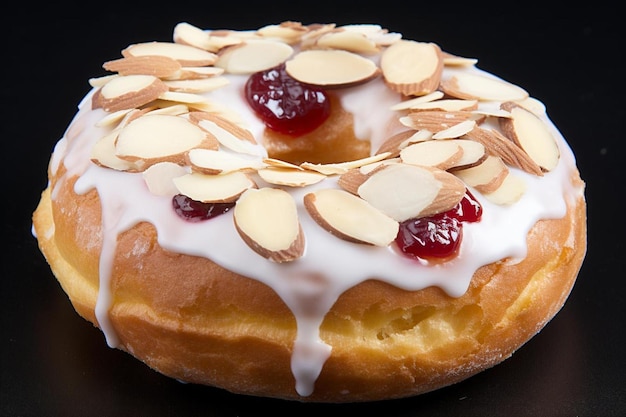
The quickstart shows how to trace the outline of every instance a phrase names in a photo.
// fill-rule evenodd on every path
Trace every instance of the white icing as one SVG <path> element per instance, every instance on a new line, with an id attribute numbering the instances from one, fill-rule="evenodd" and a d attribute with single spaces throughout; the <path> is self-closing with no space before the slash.
<path id="1" fill-rule="evenodd" d="M 111 268 L 118 235 L 142 221 L 150 222 L 157 228 L 159 244 L 165 249 L 180 253 L 205 257 L 230 270 L 267 284 L 281 297 L 294 314 L 298 325 L 291 364 L 298 394 L 306 396 L 313 392 L 315 382 L 332 350 L 320 337 L 319 328 L 326 314 L 343 292 L 367 279 L 376 278 L 406 290 L 418 290 L 430 286 L 438 286 L 455 298 L 465 293 L 475 269 L 503 258 L 522 259 L 526 256 L 526 234 L 539 219 L 562 217 L 566 211 L 566 198 L 572 200 L 584 191 L 571 185 L 570 174 L 575 168 L 574 156 L 564 139 L 546 116 L 542 116 L 552 129 L 561 151 L 560 164 L 551 172 L 538 177 L 513 169 L 514 174 L 524 178 L 528 186 L 527 191 L 518 203 L 505 207 L 494 205 L 482 197 L 479 192 L 472 192 L 484 207 L 482 221 L 464 225 L 464 235 L 458 258 L 440 265 L 428 266 L 399 255 L 391 247 L 383 248 L 350 243 L 335 237 L 317 225 L 309 216 L 302 204 L 304 194 L 318 188 L 336 187 L 336 177 L 330 177 L 322 182 L 304 189 L 284 187 L 293 196 L 298 205 L 299 216 L 306 239 L 305 254 L 297 261 L 281 264 L 270 262 L 251 250 L 238 235 L 233 224 L 232 211 L 208 221 L 197 223 L 186 222 L 178 217 L 171 208 L 171 198 L 150 193 L 140 174 L 124 173 L 100 167 L 90 162 L 89 157 L 93 144 L 111 129 L 95 125 L 106 114 L 101 110 L 90 110 L 89 94 L 80 104 L 79 111 L 62 139 L 58 143 L 51 158 L 51 171 L 56 172 L 61 161 L 67 168 L 66 176 L 56 184 L 57 189 L 67 178 L 78 176 L 74 191 L 80 195 L 97 188 L 102 204 L 103 219 L 102 230 L 103 246 L 100 258 L 100 286 L 95 315 L 110 347 L 120 344 L 108 316 L 113 298 L 110 289 Z M 355 115 L 355 132 L 358 137 L 371 140 L 373 151 L 389 136 L 388 122 L 398 116 L 388 109 L 400 98 L 390 91 L 380 78 L 364 85 L 347 89 L 340 93 L 342 106 Z M 225 105 L 240 116 L 255 136 L 259 138 L 264 127 L 244 101 L 242 90 L 246 77 L 229 75 L 230 85 L 206 94 L 209 101 Z M 494 110 L 500 103 L 480 103 L 481 109 Z M 256 176 L 259 187 L 265 183 Z"/>

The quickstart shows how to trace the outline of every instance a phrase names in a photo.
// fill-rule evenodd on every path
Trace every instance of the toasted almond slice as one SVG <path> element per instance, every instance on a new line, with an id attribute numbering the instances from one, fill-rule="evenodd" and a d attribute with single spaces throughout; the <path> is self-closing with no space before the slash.
<path id="1" fill-rule="evenodd" d="M 488 200 L 495 204 L 502 205 L 510 205 L 518 202 L 525 192 L 527 187 L 526 183 L 523 178 L 520 177 L 509 172 L 509 173 L 499 187 L 494 192 L 483 194 Z"/>
<path id="2" fill-rule="evenodd" d="M 210 36 L 208 32 L 186 22 L 180 22 L 174 27 L 173 36 L 174 42 L 213 52 L 214 52 L 212 43 L 209 41 Z"/>
<path id="3" fill-rule="evenodd" d="M 167 91 L 167 87 L 159 78 L 149 75 L 130 75 L 115 77 L 94 93 L 92 100 L 92 108 L 102 108 L 106 111 L 111 112 L 128 109 L 136 108 L 151 102 Z"/>
<path id="4" fill-rule="evenodd" d="M 358 187 L 358 195 L 390 217 L 399 222 L 412 218 L 433 215 L 450 209 L 460 202 L 465 192 L 465 184 L 455 176 L 445 171 L 435 168 L 418 166 L 400 163 L 385 165 L 369 174 L 367 179 Z"/>
<path id="5" fill-rule="evenodd" d="M 400 151 L 400 157 L 402 162 L 413 165 L 428 166 L 435 167 L 443 170 L 447 170 L 459 161 L 463 155 L 463 148 L 453 140 L 439 141 L 431 140 L 410 145 Z"/>
<path id="6" fill-rule="evenodd" d="M 168 161 L 183 164 L 186 152 L 197 147 L 205 147 L 208 140 L 207 133 L 183 117 L 168 115 L 154 114 L 143 116 L 134 120 L 120 130 L 116 143 L 116 154 L 119 158 L 136 163 L 140 162 L 147 165 L 143 168 L 158 162 Z"/>
<path id="7" fill-rule="evenodd" d="M 149 167 L 143 171 L 142 176 L 149 190 L 152 194 L 164 196 L 174 196 L 179 192 L 178 188 L 174 185 L 173 179 L 187 174 L 187 171 L 184 167 L 172 162 L 160 162 Z"/>
<path id="8" fill-rule="evenodd" d="M 404 100 L 397 104 L 394 105 L 389 109 L 395 111 L 406 110 L 410 109 L 414 106 L 431 102 L 440 99 L 445 95 L 440 91 L 434 91 L 434 92 L 406 100 Z"/>
<path id="9" fill-rule="evenodd" d="M 444 51 L 443 54 L 444 65 L 454 67 L 463 67 L 474 66 L 479 61 L 475 58 L 470 58 L 458 56 Z"/>
<path id="10" fill-rule="evenodd" d="M 181 70 L 181 66 L 179 62 L 167 56 L 130 56 L 123 58 L 106 62 L 102 65 L 107 71 L 116 72 L 122 75 L 151 75 L 160 78 L 168 77 Z"/>
<path id="11" fill-rule="evenodd" d="M 224 69 L 216 67 L 210 66 L 205 67 L 181 67 L 181 69 L 167 77 L 162 78 L 164 81 L 189 80 L 207 78 L 221 75 L 224 73 Z"/>
<path id="12" fill-rule="evenodd" d="M 188 159 L 193 171 L 208 174 L 218 174 L 241 170 L 257 170 L 266 166 L 259 158 L 252 158 L 229 152 L 210 149 L 205 149 L 197 148 L 189 151 L 187 155 Z"/>
<path id="13" fill-rule="evenodd" d="M 279 263 L 292 261 L 301 257 L 304 252 L 304 235 L 299 221 L 295 202 L 289 193 L 280 189 L 270 188 L 262 188 L 260 189 L 250 189 L 243 193 L 235 206 L 233 216 L 236 228 L 245 243 L 253 250 L 263 257 Z"/>
<path id="14" fill-rule="evenodd" d="M 548 172 L 555 168 L 558 164 L 560 156 L 560 152 L 555 139 L 547 124 L 543 122 L 540 118 L 530 111 L 514 103 L 506 102 L 500 106 L 511 113 L 512 118 L 508 119 L 500 119 L 500 126 L 505 136 L 512 140 L 530 156 L 541 168 L 544 172 Z"/>
<path id="15" fill-rule="evenodd" d="M 326 175 L 342 174 L 353 168 L 357 168 L 361 166 L 380 161 L 389 157 L 390 153 L 385 152 L 372 156 L 356 160 L 346 162 L 329 164 L 315 164 L 306 162 L 299 165 L 303 168 L 319 172 Z"/>
<path id="16" fill-rule="evenodd" d="M 518 168 L 531 174 L 542 176 L 543 172 L 537 163 L 522 149 L 511 140 L 505 137 L 497 131 L 492 129 L 487 130 L 482 128 L 476 127 L 465 135 L 467 137 L 482 144 L 486 148 L 488 153 L 492 155 L 497 156 L 502 159 L 504 163 L 512 167 Z"/>
<path id="17" fill-rule="evenodd" d="M 468 111 L 457 111 L 445 112 L 433 110 L 431 111 L 423 111 L 410 113 L 400 118 L 401 124 L 414 129 L 419 130 L 425 129 L 431 132 L 436 133 L 449 128 L 467 120 L 475 120 L 477 116 Z"/>
<path id="18" fill-rule="evenodd" d="M 215 66 L 222 68 L 228 73 L 235 74 L 250 74 L 272 68 L 282 63 L 290 57 L 293 52 L 293 48 L 285 43 L 268 40 L 250 40 L 232 47 L 226 48 L 219 52 L 219 58 L 215 64 Z"/>
<path id="19" fill-rule="evenodd" d="M 272 167 L 257 170 L 258 175 L 265 181 L 271 184 L 295 187 L 302 187 L 315 184 L 327 178 L 327 176 L 317 172 L 299 169 Z"/>
<path id="20" fill-rule="evenodd" d="M 462 99 L 474 99 L 482 101 L 511 101 L 522 100 L 528 97 L 528 93 L 525 90 L 518 86 L 500 79 L 494 78 L 488 76 L 466 73 L 458 73 L 448 79 L 442 81 L 439 88 L 448 95 Z"/>
<path id="21" fill-rule="evenodd" d="M 164 82 L 171 91 L 191 93 L 201 93 L 211 91 L 225 86 L 229 84 L 228 77 L 215 77 L 187 80 L 165 80 Z"/>
<path id="22" fill-rule="evenodd" d="M 491 193 L 497 190 L 505 179 L 509 172 L 508 168 L 499 157 L 489 155 L 482 163 L 472 167 L 454 171 L 454 174 L 462 180 L 468 185 L 473 187 L 481 193 Z"/>
<path id="23" fill-rule="evenodd" d="M 423 95 L 433 92 L 438 88 L 443 68 L 443 58 L 441 50 L 437 44 L 432 43 L 418 42 L 410 40 L 399 40 L 385 49 L 381 56 L 381 69 L 385 80 L 392 90 L 405 95 Z"/>
<path id="24" fill-rule="evenodd" d="M 397 236 L 399 226 L 398 222 L 387 216 L 364 200 L 343 190 L 335 189 L 323 189 L 304 195 L 304 205 L 312 218 L 323 228 L 332 234 L 340 238 L 351 242 L 368 244 L 381 247 L 388 246 Z"/>
<path id="25" fill-rule="evenodd" d="M 476 100 L 450 99 L 441 99 L 443 100 L 438 100 L 411 105 L 409 109 L 412 111 L 432 110 L 449 111 L 467 111 L 476 110 L 478 101 Z"/>
<path id="26" fill-rule="evenodd" d="M 307 84 L 317 85 L 328 88 L 352 86 L 369 81 L 379 75 L 379 69 L 373 61 L 354 53 L 342 50 L 307 50 L 299 53 L 286 62 L 286 70 L 289 75 L 297 80 Z"/>
<path id="27" fill-rule="evenodd" d="M 448 139 L 457 138 L 463 135 L 472 130 L 476 126 L 476 122 L 473 120 L 467 120 L 461 122 L 446 129 L 440 131 L 432 135 L 432 139 Z"/>
<path id="28" fill-rule="evenodd" d="M 187 45 L 171 42 L 162 42 L 153 41 L 130 45 L 126 49 L 122 50 L 122 56 L 127 57 L 132 56 L 136 57 L 141 56 L 150 56 L 152 55 L 169 57 L 177 61 L 183 66 L 207 66 L 215 64 L 218 58 L 216 54 L 202 49 Z"/>
<path id="29" fill-rule="evenodd" d="M 137 172 L 141 170 L 139 165 L 133 162 L 121 159 L 115 155 L 115 142 L 119 133 L 119 130 L 114 130 L 101 138 L 95 143 L 91 150 L 91 154 L 90 158 L 92 162 L 99 166 L 120 171 Z"/>
<path id="30" fill-rule="evenodd" d="M 340 49 L 361 54 L 373 54 L 378 53 L 380 49 L 376 43 L 364 34 L 353 30 L 339 30 L 322 35 L 317 41 L 317 46 L 324 48 Z"/>
<path id="31" fill-rule="evenodd" d="M 208 175 L 200 173 L 191 173 L 178 177 L 172 179 L 178 191 L 183 194 L 194 200 L 207 203 L 220 203 L 236 201 L 244 191 L 252 188 L 256 188 L 256 185 L 250 177 L 241 171 L 234 171 L 225 174 L 217 175 Z"/>

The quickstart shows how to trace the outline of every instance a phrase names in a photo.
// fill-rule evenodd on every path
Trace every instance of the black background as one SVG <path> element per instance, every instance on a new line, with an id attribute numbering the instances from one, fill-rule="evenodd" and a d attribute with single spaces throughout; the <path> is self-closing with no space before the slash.
<path id="1" fill-rule="evenodd" d="M 1 106 L 1 147 L 4 192 L 2 202 L 2 342 L 0 415 L 5 416 L 253 416 L 320 412 L 402 416 L 502 416 L 626 416 L 625 308 L 624 235 L 624 117 L 624 25 L 615 9 L 597 2 L 579 9 L 566 4 L 547 12 L 541 5 L 523 2 L 490 6 L 484 3 L 468 4 L 383 1 L 370 5 L 358 2 L 267 2 L 245 3 L 205 1 L 156 5 L 145 1 L 139 4 L 91 3 L 67 7 L 55 2 L 43 9 L 30 4 L 16 4 L 14 12 L 2 12 Z M 309 23 L 377 23 L 411 39 L 436 42 L 445 50 L 460 55 L 479 58 L 479 67 L 520 85 L 546 104 L 548 113 L 572 146 L 585 182 L 588 205 L 588 254 L 567 304 L 545 329 L 502 364 L 454 386 L 414 398 L 365 404 L 337 405 L 308 404 L 239 396 L 213 388 L 182 384 L 154 372 L 125 353 L 108 348 L 102 334 L 75 313 L 38 250 L 31 232 L 31 215 L 46 184 L 46 168 L 51 151 L 73 117 L 79 100 L 89 91 L 88 78 L 103 75 L 102 62 L 119 57 L 121 49 L 134 42 L 171 39 L 174 24 L 185 21 L 205 29 L 252 29 L 287 19 Z"/>

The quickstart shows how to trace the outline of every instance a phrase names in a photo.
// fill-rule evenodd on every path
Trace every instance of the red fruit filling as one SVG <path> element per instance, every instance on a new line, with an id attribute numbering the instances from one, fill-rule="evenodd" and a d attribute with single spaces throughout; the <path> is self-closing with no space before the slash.
<path id="1" fill-rule="evenodd" d="M 480 221 L 482 214 L 482 206 L 467 189 L 466 193 L 461 202 L 451 210 L 431 216 L 406 220 L 400 224 L 399 232 L 396 238 L 396 243 L 401 252 L 410 257 L 418 259 L 435 260 L 449 258 L 457 254 L 462 240 L 463 230 L 463 222 L 475 222 Z"/>
<path id="2" fill-rule="evenodd" d="M 210 219 L 225 213 L 234 207 L 235 203 L 206 203 L 194 200 L 182 194 L 177 194 L 172 198 L 172 203 L 174 210 L 178 216 L 187 221 L 193 222 L 197 222 Z"/>
<path id="3" fill-rule="evenodd" d="M 263 121 L 267 127 L 275 131 L 292 136 L 300 136 L 313 130 L 323 123 L 330 114 L 330 99 L 323 90 L 303 84 L 289 76 L 285 69 L 286 65 L 282 64 L 274 68 L 252 74 L 247 81 L 245 87 L 245 97 L 250 106 Z"/>

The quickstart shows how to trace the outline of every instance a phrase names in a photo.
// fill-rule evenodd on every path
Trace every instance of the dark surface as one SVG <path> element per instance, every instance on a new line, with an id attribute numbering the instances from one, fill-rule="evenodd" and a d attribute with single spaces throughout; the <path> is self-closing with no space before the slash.
<path id="1" fill-rule="evenodd" d="M 153 416 L 166 415 L 245 416 L 325 412 L 393 416 L 518 415 L 557 416 L 626 416 L 625 349 L 626 344 L 623 204 L 624 184 L 624 123 L 623 26 L 616 11 L 595 2 L 585 10 L 564 8 L 548 15 L 536 6 L 492 9 L 482 5 L 459 9 L 450 4 L 424 7 L 418 2 L 385 2 L 369 7 L 354 1 L 352 8 L 326 7 L 319 2 L 295 4 L 295 11 L 274 1 L 258 11 L 228 2 L 231 12 L 211 8 L 216 2 L 188 3 L 159 8 L 146 2 L 135 9 L 107 3 L 89 5 L 95 15 L 88 18 L 60 9 L 48 16 L 38 9 L 3 14 L 2 103 L 2 167 L 7 188 L 2 202 L 4 248 L 2 266 L 2 344 L 0 416 Z M 46 183 L 46 167 L 52 148 L 72 119 L 79 101 L 89 89 L 88 77 L 103 75 L 102 62 L 116 58 L 129 43 L 153 40 L 170 40 L 174 24 L 183 20 L 203 28 L 254 28 L 284 20 L 347 23 L 378 23 L 411 39 L 437 42 L 447 51 L 479 59 L 479 67 L 520 85 L 546 104 L 549 115 L 571 144 L 587 187 L 589 240 L 588 254 L 575 287 L 563 309 L 547 327 L 503 364 L 456 385 L 417 398 L 368 404 L 340 405 L 304 404 L 238 396 L 212 388 L 182 384 L 157 374 L 122 351 L 108 348 L 102 334 L 76 314 L 44 261 L 31 234 L 31 214 Z"/>

